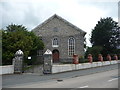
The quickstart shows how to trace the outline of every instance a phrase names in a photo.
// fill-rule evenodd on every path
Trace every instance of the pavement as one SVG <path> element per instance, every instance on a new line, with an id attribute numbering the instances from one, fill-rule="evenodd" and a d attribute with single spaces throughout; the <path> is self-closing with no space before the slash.
<path id="1" fill-rule="evenodd" d="M 81 76 L 93 74 L 100 72 L 110 71 L 111 70 L 118 69 L 118 64 L 113 64 L 115 65 L 110 65 L 101 67 L 93 68 L 82 70 L 67 72 L 55 74 L 39 75 L 38 73 L 34 74 L 36 73 L 33 74 L 29 73 L 18 74 L 8 75 L 3 75 L 2 78 L 2 87 L 4 88 L 8 88 L 16 86 L 19 86 L 24 84 L 27 85 L 35 83 L 40 83 L 40 82 L 42 83 L 54 80 L 70 79 L 71 78 Z"/>

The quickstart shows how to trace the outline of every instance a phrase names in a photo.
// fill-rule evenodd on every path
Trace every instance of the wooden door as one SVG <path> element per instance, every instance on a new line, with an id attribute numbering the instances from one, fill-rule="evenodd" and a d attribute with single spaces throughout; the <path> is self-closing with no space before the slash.
<path id="1" fill-rule="evenodd" d="M 53 63 L 55 63 L 59 62 L 59 51 L 57 50 L 53 50 Z"/>

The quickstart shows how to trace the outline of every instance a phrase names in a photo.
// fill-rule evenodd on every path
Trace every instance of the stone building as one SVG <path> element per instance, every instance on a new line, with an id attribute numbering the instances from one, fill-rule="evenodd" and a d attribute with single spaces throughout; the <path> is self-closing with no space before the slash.
<path id="1" fill-rule="evenodd" d="M 52 56 L 54 64 L 56 62 L 71 62 L 73 57 L 73 54 L 76 54 L 80 56 L 84 56 L 84 37 L 86 33 L 87 32 L 85 32 L 72 24 L 61 17 L 55 14 L 56 15 L 54 15 L 41 24 L 36 27 L 32 30 L 37 36 L 41 37 L 45 45 L 45 50 L 47 50 L 47 49 L 51 50 L 53 55 Z M 38 50 L 38 56 L 40 52 Z"/>

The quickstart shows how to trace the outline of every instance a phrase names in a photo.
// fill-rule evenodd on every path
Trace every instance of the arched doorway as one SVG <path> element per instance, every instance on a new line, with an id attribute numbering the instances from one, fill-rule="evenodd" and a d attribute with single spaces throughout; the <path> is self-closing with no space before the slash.
<path id="1" fill-rule="evenodd" d="M 56 49 L 55 48 L 52 52 L 53 63 L 55 63 L 59 62 L 59 51 Z"/>

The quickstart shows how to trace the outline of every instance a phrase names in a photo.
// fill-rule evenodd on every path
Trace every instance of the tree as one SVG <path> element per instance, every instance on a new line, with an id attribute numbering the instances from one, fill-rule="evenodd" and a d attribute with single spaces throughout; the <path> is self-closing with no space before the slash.
<path id="1" fill-rule="evenodd" d="M 92 31 L 91 42 L 93 47 L 94 46 L 101 46 L 103 48 L 102 53 L 103 54 L 105 55 L 109 53 L 109 54 L 116 53 L 117 47 L 120 43 L 119 40 L 120 42 L 120 36 L 119 38 L 120 34 L 120 30 L 117 22 L 113 21 L 114 20 L 110 17 L 106 17 L 108 18 L 101 18 L 99 22 L 98 20 L 98 24 L 96 24 L 96 25 Z"/>
<path id="2" fill-rule="evenodd" d="M 86 52 L 85 55 L 86 59 L 88 55 L 88 54 L 92 54 L 93 60 L 94 61 L 98 61 L 98 54 L 100 54 L 103 48 L 100 46 L 94 46 L 92 47 L 88 47 Z"/>
<path id="3" fill-rule="evenodd" d="M 20 31 L 26 31 L 28 29 L 24 27 L 25 26 L 12 24 L 10 25 L 9 25 L 5 28 L 7 28 L 7 32 L 11 32 Z"/>
<path id="4" fill-rule="evenodd" d="M 24 52 L 24 57 L 27 57 L 28 55 L 33 54 L 35 55 L 38 49 L 43 49 L 44 47 L 44 45 L 42 41 L 41 41 L 39 37 L 38 37 L 32 32 L 27 31 L 27 30 L 24 26 L 20 25 L 15 25 L 11 24 L 13 25 L 9 25 L 6 30 L 2 30 L 2 62 L 3 66 L 5 64 L 12 64 L 12 58 L 13 58 L 16 51 L 20 49 Z"/>

